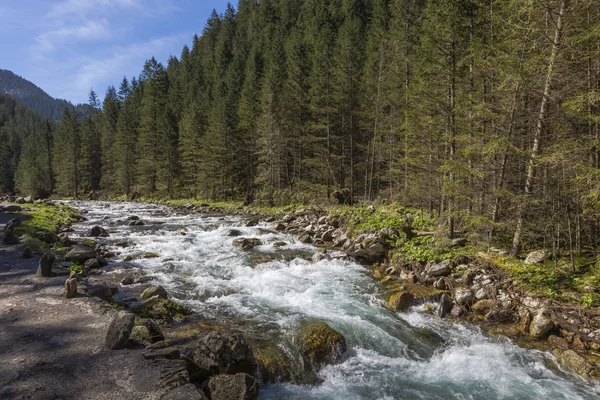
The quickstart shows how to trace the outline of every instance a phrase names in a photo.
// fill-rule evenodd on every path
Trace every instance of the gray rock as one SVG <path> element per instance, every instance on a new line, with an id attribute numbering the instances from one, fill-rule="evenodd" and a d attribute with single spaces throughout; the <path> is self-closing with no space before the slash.
<path id="1" fill-rule="evenodd" d="M 440 299 L 439 305 L 437 311 L 437 315 L 441 318 L 443 318 L 451 312 L 454 306 L 454 304 L 451 299 L 447 294 L 443 294 Z"/>
<path id="2" fill-rule="evenodd" d="M 170 360 L 180 359 L 180 353 L 179 349 L 171 348 L 167 348 L 163 349 L 152 350 L 147 352 L 142 356 L 146 359 L 150 359 L 152 360 L 161 358 L 166 359 L 172 359 Z"/>
<path id="3" fill-rule="evenodd" d="M 457 305 L 464 306 L 471 305 L 474 301 L 474 299 L 470 290 L 462 289 L 455 291 L 455 301 Z"/>
<path id="4" fill-rule="evenodd" d="M 96 269 L 101 267 L 100 263 L 98 262 L 97 258 L 91 258 L 84 263 L 84 267 L 87 269 Z"/>
<path id="5" fill-rule="evenodd" d="M 162 400 L 208 400 L 208 398 L 192 384 L 190 383 L 177 387 L 171 390 L 160 399 Z"/>
<path id="6" fill-rule="evenodd" d="M 8 245 L 19 244 L 19 238 L 14 231 L 17 227 L 21 225 L 21 220 L 18 218 L 14 218 L 10 220 L 6 224 L 3 230 L 4 231 L 3 244 Z"/>
<path id="7" fill-rule="evenodd" d="M 259 386 L 256 380 L 251 375 L 240 373 L 235 375 L 219 375 L 212 378 L 209 383 L 209 387 L 212 400 L 254 400 L 258 399 L 259 393 Z"/>
<path id="8" fill-rule="evenodd" d="M 77 244 L 71 250 L 65 257 L 66 261 L 80 262 L 84 262 L 90 259 L 98 257 L 96 251 L 90 247 L 85 245 Z"/>
<path id="9" fill-rule="evenodd" d="M 447 288 L 446 282 L 445 282 L 444 278 L 440 278 L 435 282 L 433 286 L 435 289 L 442 290 L 446 290 Z"/>
<path id="10" fill-rule="evenodd" d="M 88 233 L 88 236 L 93 237 L 99 237 L 103 235 L 106 235 L 106 233 L 105 229 L 99 226 L 93 226 Z"/>
<path id="11" fill-rule="evenodd" d="M 165 337 L 157 323 L 154 320 L 150 319 L 145 319 L 143 322 L 144 326 L 146 327 L 148 331 L 150 336 L 150 342 L 155 343 L 166 340 L 165 339 Z"/>
<path id="12" fill-rule="evenodd" d="M 186 385 L 190 383 L 190 378 L 185 361 L 180 359 L 176 360 L 159 359 L 153 361 L 153 364 L 160 369 L 160 375 L 159 386 L 164 388 L 171 389 Z"/>
<path id="13" fill-rule="evenodd" d="M 486 290 L 483 288 L 481 288 L 477 290 L 475 294 L 475 299 L 478 300 L 482 300 L 487 298 L 488 296 Z"/>
<path id="14" fill-rule="evenodd" d="M 119 312 L 114 318 L 110 325 L 106 335 L 105 342 L 106 347 L 111 350 L 125 349 L 130 347 L 129 338 L 133 330 L 135 319 L 135 315 L 131 313 Z"/>
<path id="15" fill-rule="evenodd" d="M 545 337 L 555 327 L 554 323 L 550 317 L 545 314 L 545 310 L 542 309 L 534 316 L 532 320 L 529 328 L 529 332 L 532 337 L 536 339 L 540 339 Z"/>
<path id="16" fill-rule="evenodd" d="M 242 232 L 238 230 L 234 229 L 232 229 L 227 232 L 227 236 L 232 237 L 237 237 L 242 235 Z"/>
<path id="17" fill-rule="evenodd" d="M 97 297 L 101 299 L 106 301 L 110 300 L 114 293 L 112 289 L 108 285 L 104 284 L 98 284 L 96 285 L 87 285 L 87 291 L 88 295 L 92 297 Z"/>
<path id="18" fill-rule="evenodd" d="M 105 258 L 101 256 L 97 256 L 96 259 L 100 266 L 103 267 L 108 265 L 108 263 Z"/>
<path id="19" fill-rule="evenodd" d="M 33 252 L 31 248 L 29 247 L 25 247 L 22 252 L 21 259 L 29 259 L 33 258 Z"/>
<path id="20" fill-rule="evenodd" d="M 251 219 L 246 223 L 246 227 L 253 227 L 258 225 L 259 223 L 259 219 Z"/>
<path id="21" fill-rule="evenodd" d="M 299 240 L 300 242 L 305 244 L 309 244 L 313 243 L 313 241 L 312 237 L 308 234 L 303 234 L 305 235 L 300 236 Z"/>
<path id="22" fill-rule="evenodd" d="M 431 264 L 427 270 L 426 271 L 429 277 L 441 277 L 450 275 L 451 271 L 450 268 L 452 261 L 450 260 L 445 260 L 437 264 Z"/>
<path id="23" fill-rule="evenodd" d="M 32 196 L 28 196 L 23 199 L 26 204 L 31 204 L 33 203 L 33 199 Z"/>
<path id="24" fill-rule="evenodd" d="M 39 261 L 36 276 L 41 277 L 50 277 L 55 276 L 55 273 L 51 270 L 55 260 L 55 256 L 51 253 L 45 253 Z"/>
<path id="25" fill-rule="evenodd" d="M 260 240 L 256 238 L 239 238 L 241 239 L 236 239 L 232 242 L 232 246 L 241 248 L 243 250 L 250 250 L 262 244 Z"/>
<path id="26" fill-rule="evenodd" d="M 121 280 L 120 284 L 125 286 L 134 284 L 135 282 L 135 278 L 133 274 L 128 274 Z"/>
<path id="27" fill-rule="evenodd" d="M 539 251 L 534 251 L 528 254 L 524 262 L 526 265 L 537 264 L 543 263 L 546 260 L 551 256 L 550 252 L 549 252 L 545 250 L 537 250 Z"/>
<path id="28" fill-rule="evenodd" d="M 286 226 L 286 225 L 282 223 L 279 223 L 275 225 L 273 229 L 278 232 L 285 231 L 287 227 Z"/>
<path id="29" fill-rule="evenodd" d="M 66 292 L 65 297 L 68 299 L 72 298 L 76 296 L 77 296 L 78 290 L 77 278 L 76 277 L 72 277 L 68 279 L 67 279 L 65 283 L 65 288 Z"/>
<path id="30" fill-rule="evenodd" d="M 322 236 L 322 240 L 328 242 L 333 240 L 333 234 L 334 230 L 329 230 L 325 232 L 324 232 Z"/>
<path id="31" fill-rule="evenodd" d="M 140 298 L 143 300 L 147 300 L 155 296 L 157 296 L 160 298 L 164 299 L 168 299 L 168 292 L 162 286 L 158 285 L 154 286 L 152 286 L 145 289 L 141 295 Z"/>
<path id="32" fill-rule="evenodd" d="M 214 331 L 204 337 L 193 351 L 192 359 L 198 366 L 209 371 L 214 374 L 228 374 L 245 373 L 254 374 L 257 363 L 253 353 L 252 349 L 241 334 L 227 332 L 223 333 Z"/>

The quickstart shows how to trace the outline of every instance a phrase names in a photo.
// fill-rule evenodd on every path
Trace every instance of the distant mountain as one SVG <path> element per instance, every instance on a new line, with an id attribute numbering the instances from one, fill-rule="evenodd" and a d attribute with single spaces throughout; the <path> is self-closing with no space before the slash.
<path id="1" fill-rule="evenodd" d="M 37 112 L 43 117 L 55 121 L 60 119 L 65 106 L 73 106 L 72 103 L 62 99 L 54 99 L 40 88 L 31 82 L 19 76 L 8 70 L 0 69 L 0 92 L 8 94 L 24 105 Z M 77 105 L 76 109 L 79 116 L 83 117 L 89 114 L 91 108 L 87 105 Z"/>

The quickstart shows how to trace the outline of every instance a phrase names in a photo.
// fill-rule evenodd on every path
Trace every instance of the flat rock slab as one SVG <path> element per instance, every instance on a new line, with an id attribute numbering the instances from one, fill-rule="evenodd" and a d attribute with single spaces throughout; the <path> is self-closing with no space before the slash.
<path id="1" fill-rule="evenodd" d="M 72 399 L 105 400 L 119 399 L 130 400 L 158 400 L 168 391 L 157 386 L 160 379 L 160 370 L 154 367 L 152 362 L 144 359 L 141 352 L 126 350 L 109 351 L 104 348 L 105 335 L 115 312 L 106 307 L 106 303 L 96 298 L 82 296 L 67 300 L 64 296 L 65 276 L 42 278 L 35 277 L 40 256 L 25 260 L 21 259 L 20 246 L 5 246 L 6 251 L 0 252 L 0 390 L 8 386 L 10 392 L 0 395 L 1 399 Z"/>

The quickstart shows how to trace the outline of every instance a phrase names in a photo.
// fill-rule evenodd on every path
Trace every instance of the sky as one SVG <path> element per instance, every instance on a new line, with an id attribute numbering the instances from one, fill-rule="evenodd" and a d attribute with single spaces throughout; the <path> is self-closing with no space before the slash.
<path id="1" fill-rule="evenodd" d="M 109 85 L 118 86 L 124 76 L 138 76 L 146 59 L 154 56 L 165 65 L 170 55 L 179 56 L 184 45 L 191 46 L 194 34 L 200 35 L 212 10 L 216 9 L 219 14 L 225 11 L 228 0 L 0 0 L 0 69 L 7 69 L 34 83 L 53 97 L 66 99 L 74 103 L 87 103 L 89 91 L 93 88 L 102 99 Z"/>

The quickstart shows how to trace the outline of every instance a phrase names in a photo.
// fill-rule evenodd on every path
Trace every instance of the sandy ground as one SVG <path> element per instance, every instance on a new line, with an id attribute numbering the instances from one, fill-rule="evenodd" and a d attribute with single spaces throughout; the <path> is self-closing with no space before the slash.
<path id="1" fill-rule="evenodd" d="M 101 300 L 81 295 L 68 301 L 64 296 L 65 275 L 49 278 L 37 278 L 35 274 L 41 254 L 35 254 L 32 260 L 20 260 L 21 245 L 10 246 L 0 246 L 0 399 L 158 399 L 165 392 L 158 388 L 160 372 L 158 367 L 143 359 L 141 351 L 129 350 L 109 351 L 104 346 L 104 338 L 114 312 Z M 0 231 L 9 219 L 16 216 L 8 214 L 0 214 Z"/>

